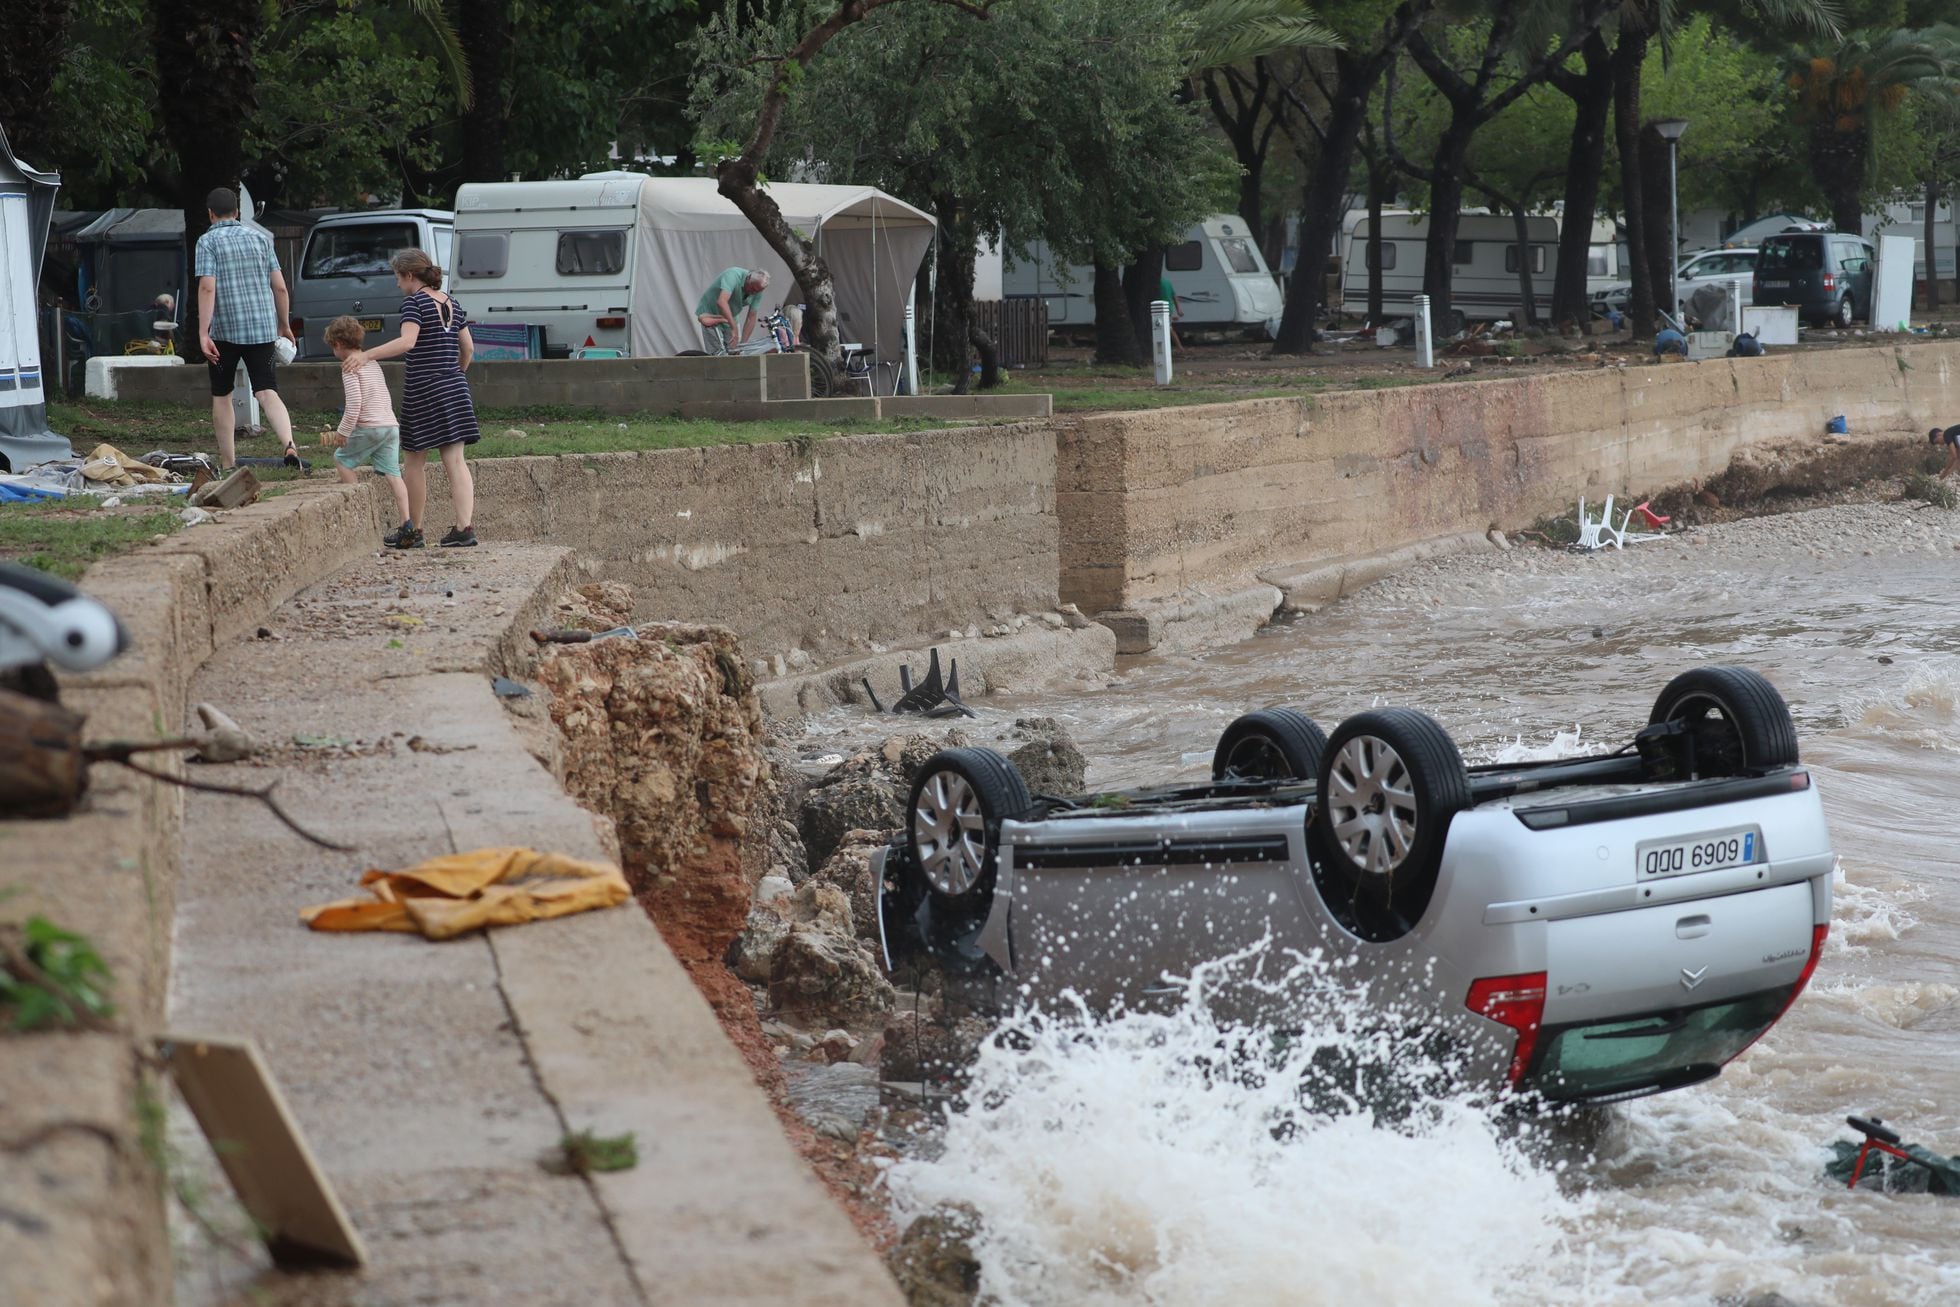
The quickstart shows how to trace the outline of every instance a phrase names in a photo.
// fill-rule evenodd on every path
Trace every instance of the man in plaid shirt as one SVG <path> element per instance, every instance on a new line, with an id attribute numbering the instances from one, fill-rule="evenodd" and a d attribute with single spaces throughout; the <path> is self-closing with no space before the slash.
<path id="1" fill-rule="evenodd" d="M 209 365 L 214 429 L 222 467 L 235 464 L 234 413 L 230 397 L 237 366 L 243 360 L 253 391 L 270 426 L 283 442 L 287 464 L 300 466 L 287 410 L 276 390 L 274 339 L 293 339 L 288 310 L 288 290 L 267 236 L 238 222 L 239 200 L 233 189 L 219 187 L 206 198 L 211 228 L 196 241 L 195 253 L 201 349 Z"/>

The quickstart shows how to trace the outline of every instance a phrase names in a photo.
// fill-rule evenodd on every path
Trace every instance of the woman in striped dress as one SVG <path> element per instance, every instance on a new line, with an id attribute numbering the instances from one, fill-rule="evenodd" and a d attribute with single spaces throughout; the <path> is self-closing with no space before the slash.
<path id="1" fill-rule="evenodd" d="M 473 479 L 464 457 L 464 448 L 481 438 L 465 373 L 473 357 L 473 343 L 464 309 L 440 289 L 443 272 L 419 249 L 404 249 L 393 257 L 390 264 L 403 295 L 399 336 L 369 351 L 347 355 L 342 368 L 355 372 L 365 361 L 407 356 L 400 417 L 402 470 L 410 501 L 410 519 L 385 541 L 392 548 L 420 548 L 426 543 L 421 526 L 427 499 L 427 451 L 437 450 L 447 474 L 456 523 L 438 542 L 443 547 L 474 547 L 478 542 L 473 529 Z"/>

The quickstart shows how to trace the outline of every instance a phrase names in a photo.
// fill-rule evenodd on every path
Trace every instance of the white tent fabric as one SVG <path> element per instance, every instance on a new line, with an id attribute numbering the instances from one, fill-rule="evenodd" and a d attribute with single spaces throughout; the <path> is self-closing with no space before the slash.
<path id="1" fill-rule="evenodd" d="M 701 347 L 694 309 L 702 292 L 720 271 L 734 266 L 768 271 L 772 281 L 761 302 L 765 313 L 783 303 L 800 303 L 803 295 L 788 270 L 732 202 L 720 195 L 712 178 L 644 178 L 640 184 L 636 266 L 632 282 L 632 353 L 637 356 L 670 355 Z M 831 268 L 843 341 L 864 343 L 879 359 L 896 359 L 902 352 L 903 309 L 921 263 L 935 238 L 933 217 L 872 187 L 774 182 L 766 188 L 793 229 L 817 235 L 818 251 Z"/>
<path id="2" fill-rule="evenodd" d="M 66 440 L 47 430 L 46 395 L 51 386 L 41 360 L 37 286 L 59 176 L 32 168 L 15 157 L 0 130 L 0 464 L 14 471 L 72 453 Z"/>

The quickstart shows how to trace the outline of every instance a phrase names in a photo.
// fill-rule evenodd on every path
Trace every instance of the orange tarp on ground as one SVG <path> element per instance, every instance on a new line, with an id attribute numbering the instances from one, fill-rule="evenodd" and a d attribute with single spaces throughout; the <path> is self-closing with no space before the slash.
<path id="1" fill-rule="evenodd" d="M 490 848 L 433 858 L 399 873 L 370 868 L 360 880 L 372 897 L 346 899 L 301 910 L 301 920 L 316 931 L 415 931 L 435 941 L 491 926 L 512 925 L 617 905 L 631 896 L 622 872 L 609 864 L 581 861 L 564 855 L 519 848 Z"/>

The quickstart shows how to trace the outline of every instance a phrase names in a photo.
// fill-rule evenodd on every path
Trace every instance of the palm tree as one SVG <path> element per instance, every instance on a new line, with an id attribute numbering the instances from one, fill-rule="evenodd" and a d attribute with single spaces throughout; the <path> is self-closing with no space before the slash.
<path id="1" fill-rule="evenodd" d="M 1950 91 L 1953 82 L 1960 79 L 1960 36 L 1951 26 L 1914 30 L 1853 32 L 1829 54 L 1796 56 L 1791 63 L 1787 82 L 1795 93 L 1798 113 L 1806 128 L 1808 154 L 1813 175 L 1830 208 L 1834 225 L 1842 231 L 1859 232 L 1862 219 L 1862 195 L 1871 174 L 1875 125 L 1882 116 L 1897 111 L 1915 92 Z"/>

